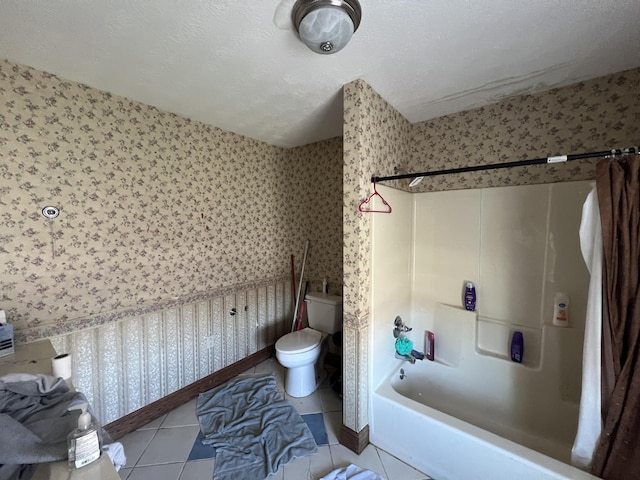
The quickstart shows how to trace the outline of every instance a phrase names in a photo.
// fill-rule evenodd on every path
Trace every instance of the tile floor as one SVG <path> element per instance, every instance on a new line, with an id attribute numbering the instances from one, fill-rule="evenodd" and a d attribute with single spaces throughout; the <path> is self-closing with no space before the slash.
<path id="1" fill-rule="evenodd" d="M 296 459 L 281 467 L 269 480 L 317 480 L 333 470 L 353 463 L 363 468 L 376 472 L 387 480 L 419 480 L 428 479 L 427 475 L 418 471 L 382 450 L 370 444 L 359 456 L 338 443 L 337 436 L 342 423 L 341 400 L 329 387 L 326 381 L 313 395 L 303 398 L 289 397 L 284 391 L 284 368 L 279 365 L 276 359 L 271 358 L 242 374 L 275 373 L 278 389 L 292 404 L 310 426 L 319 445 L 317 454 Z M 195 399 L 120 439 L 125 448 L 128 464 L 119 472 L 122 480 L 211 480 L 216 458 L 209 458 L 211 447 L 203 446 L 197 441 L 199 427 L 195 412 Z"/>

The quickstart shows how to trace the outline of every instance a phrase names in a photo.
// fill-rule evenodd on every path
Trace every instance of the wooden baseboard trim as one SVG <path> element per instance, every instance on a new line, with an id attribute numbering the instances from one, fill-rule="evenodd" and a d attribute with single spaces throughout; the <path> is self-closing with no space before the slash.
<path id="1" fill-rule="evenodd" d="M 274 349 L 273 344 L 235 363 L 213 373 L 154 402 L 116 420 L 104 426 L 113 440 L 117 440 L 127 434 L 143 426 L 194 398 L 199 394 L 217 386 L 269 358 L 273 355 Z"/>
<path id="2" fill-rule="evenodd" d="M 360 455 L 369 443 L 369 426 L 367 425 L 358 433 L 342 424 L 339 434 L 339 443 Z"/>

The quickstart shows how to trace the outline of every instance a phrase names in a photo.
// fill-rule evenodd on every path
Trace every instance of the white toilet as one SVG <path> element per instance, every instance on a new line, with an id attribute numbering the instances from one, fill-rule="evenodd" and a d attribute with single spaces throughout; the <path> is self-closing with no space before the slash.
<path id="1" fill-rule="evenodd" d="M 287 368 L 285 384 L 285 390 L 291 397 L 304 397 L 314 392 L 325 378 L 324 361 L 328 347 L 327 338 L 342 327 L 342 297 L 325 294 L 318 292 L 307 293 L 305 298 L 309 327 L 304 329 L 286 334 L 275 343 L 276 357 L 281 365 Z"/>

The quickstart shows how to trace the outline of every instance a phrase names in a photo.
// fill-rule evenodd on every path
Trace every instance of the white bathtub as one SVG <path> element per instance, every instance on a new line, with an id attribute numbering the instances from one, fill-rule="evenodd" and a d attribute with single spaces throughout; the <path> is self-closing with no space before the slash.
<path id="1" fill-rule="evenodd" d="M 558 425 L 557 432 L 544 436 L 505 425 L 500 419 L 500 412 L 493 411 L 489 416 L 482 394 L 471 394 L 465 399 L 459 391 L 455 394 L 435 385 L 430 377 L 435 370 L 448 368 L 434 362 L 412 365 L 406 362 L 401 365 L 407 375 L 402 381 L 398 370 L 381 384 L 373 394 L 370 437 L 372 443 L 438 480 L 502 480 L 593 479 L 597 478 L 557 459 L 568 461 L 571 446 L 563 425 Z"/>

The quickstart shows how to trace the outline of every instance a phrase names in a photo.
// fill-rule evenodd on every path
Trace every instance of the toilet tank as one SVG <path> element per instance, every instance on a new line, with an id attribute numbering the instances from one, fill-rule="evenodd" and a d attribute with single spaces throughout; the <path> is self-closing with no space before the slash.
<path id="1" fill-rule="evenodd" d="M 326 333 L 333 334 L 342 328 L 343 298 L 339 296 L 324 294 L 320 292 L 311 292 L 306 295 L 305 299 L 309 324 L 312 329 Z"/>

